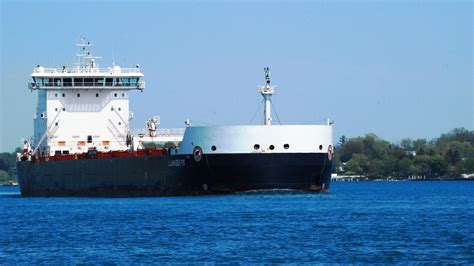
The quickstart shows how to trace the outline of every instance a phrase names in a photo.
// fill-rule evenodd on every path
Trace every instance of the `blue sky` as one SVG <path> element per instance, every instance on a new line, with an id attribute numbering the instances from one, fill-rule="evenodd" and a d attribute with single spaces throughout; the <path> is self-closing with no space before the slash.
<path id="1" fill-rule="evenodd" d="M 124 67 L 140 64 L 146 77 L 147 87 L 143 93 L 132 92 L 131 108 L 136 115 L 131 127 L 144 127 L 145 121 L 153 115 L 161 115 L 162 127 L 183 127 L 186 118 L 210 124 L 249 124 L 262 99 L 257 93 L 257 86 L 263 84 L 263 66 L 271 66 L 272 82 L 279 87 L 272 100 L 280 119 L 285 124 L 316 123 L 328 117 L 335 120 L 335 138 L 344 135 L 351 137 L 372 132 L 393 142 L 404 138 L 433 138 L 456 127 L 463 127 L 473 130 L 473 5 L 471 1 L 205 1 L 156 1 L 68 1 L 1 1 L 0 151 L 10 151 L 19 145 L 20 138 L 32 135 L 36 95 L 27 89 L 28 77 L 35 65 L 58 66 L 75 62 L 75 42 L 83 35 L 94 43 L 94 53 L 103 57 L 99 62 L 104 67 L 115 63 Z M 254 122 L 261 121 L 262 115 L 258 114 Z"/>

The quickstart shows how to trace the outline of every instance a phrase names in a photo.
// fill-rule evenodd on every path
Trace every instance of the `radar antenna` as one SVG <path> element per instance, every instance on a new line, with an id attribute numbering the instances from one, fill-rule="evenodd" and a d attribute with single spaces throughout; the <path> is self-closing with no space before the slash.
<path id="1" fill-rule="evenodd" d="M 76 55 L 79 58 L 78 63 L 78 68 L 82 69 L 97 68 L 98 66 L 95 59 L 99 59 L 102 57 L 94 56 L 93 56 L 89 48 L 92 47 L 92 43 L 90 41 L 86 41 L 86 40 L 83 36 L 80 41 L 81 42 L 76 42 L 76 47 L 78 47 L 79 51 Z"/>

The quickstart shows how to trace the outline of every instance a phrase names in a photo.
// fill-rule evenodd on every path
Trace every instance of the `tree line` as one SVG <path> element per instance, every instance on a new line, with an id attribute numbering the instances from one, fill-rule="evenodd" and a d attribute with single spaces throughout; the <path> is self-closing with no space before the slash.
<path id="1" fill-rule="evenodd" d="M 363 175 L 370 178 L 397 178 L 420 177 L 432 178 L 439 177 L 458 177 L 464 173 L 474 173 L 474 132 L 463 128 L 457 128 L 432 140 L 420 139 L 404 139 L 397 143 L 391 143 L 378 137 L 374 133 L 348 139 L 343 135 L 339 140 L 334 151 L 335 165 L 334 172 L 339 174 L 356 175 Z"/>

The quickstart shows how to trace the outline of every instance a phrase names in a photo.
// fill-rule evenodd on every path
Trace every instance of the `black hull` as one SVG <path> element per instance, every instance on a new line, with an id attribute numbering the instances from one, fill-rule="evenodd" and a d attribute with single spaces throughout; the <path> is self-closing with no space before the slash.
<path id="1" fill-rule="evenodd" d="M 19 162 L 17 166 L 21 192 L 22 196 L 30 197 L 35 196 L 117 196 L 121 197 L 140 196 L 161 196 L 229 193 L 242 191 L 266 189 L 289 189 L 313 191 L 328 191 L 331 177 L 332 161 L 328 160 L 327 154 L 313 153 L 294 153 L 290 154 L 268 153 L 253 154 L 223 154 L 203 155 L 198 162 L 190 155 L 176 155 L 91 159 L 39 162 Z"/>

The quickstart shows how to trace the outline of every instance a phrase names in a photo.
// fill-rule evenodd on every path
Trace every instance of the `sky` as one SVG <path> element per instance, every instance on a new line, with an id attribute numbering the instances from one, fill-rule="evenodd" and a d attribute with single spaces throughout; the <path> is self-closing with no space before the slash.
<path id="1" fill-rule="evenodd" d="M 103 58 L 98 61 L 102 68 L 114 64 L 124 67 L 140 65 L 146 81 L 144 92 L 132 91 L 130 107 L 136 116 L 130 125 L 134 128 L 143 128 L 147 119 L 155 115 L 161 116 L 161 128 L 183 127 L 187 117 L 195 124 L 223 125 L 261 123 L 263 119 L 262 107 L 253 120 L 263 98 L 257 92 L 257 86 L 264 84 L 264 66 L 271 67 L 272 83 L 278 87 L 272 101 L 282 124 L 303 124 L 320 123 L 327 118 L 334 120 L 334 141 L 342 135 L 352 137 L 371 133 L 393 142 L 406 138 L 434 138 L 459 126 L 473 131 L 474 118 L 473 73 L 473 1 L 117 1 L 16 1 L 0 0 L 1 23 L 0 106 L 0 151 L 12 151 L 20 145 L 20 139 L 33 135 L 33 120 L 38 94 L 28 90 L 27 83 L 34 66 L 59 67 L 76 62 L 76 41 L 84 36 L 94 44 L 93 53 Z"/>

